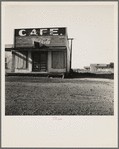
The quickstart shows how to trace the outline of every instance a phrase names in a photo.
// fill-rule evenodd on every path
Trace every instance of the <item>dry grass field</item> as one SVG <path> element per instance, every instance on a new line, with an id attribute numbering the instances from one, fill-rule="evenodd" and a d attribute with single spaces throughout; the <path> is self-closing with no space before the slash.
<path id="1" fill-rule="evenodd" d="M 65 79 L 57 78 L 34 77 L 28 76 L 30 77 L 24 76 L 8 76 L 6 77 L 5 88 L 5 114 L 8 115 L 113 115 L 114 113 L 114 80 L 109 79 L 89 78 L 76 78 L 68 79 L 70 78 Z"/>

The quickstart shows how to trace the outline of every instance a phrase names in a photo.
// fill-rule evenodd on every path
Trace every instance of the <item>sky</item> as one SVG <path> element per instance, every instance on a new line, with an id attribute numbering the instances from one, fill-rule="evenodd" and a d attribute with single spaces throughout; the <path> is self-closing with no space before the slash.
<path id="1" fill-rule="evenodd" d="M 115 37 L 115 33 L 114 26 L 115 28 L 114 15 L 114 4 L 105 3 L 95 3 L 87 2 L 83 3 L 79 2 L 70 3 L 72 2 L 64 3 L 52 2 L 48 3 L 48 2 L 43 3 L 39 2 L 35 3 L 27 2 L 26 3 L 22 2 L 14 2 L 12 3 L 6 2 L 2 4 L 3 12 L 3 21 L 4 29 L 3 33 L 5 34 L 4 39 L 6 44 L 14 44 L 14 29 L 21 28 L 32 28 L 63 27 L 67 27 L 68 33 L 68 38 L 74 38 L 72 48 L 72 68 L 83 68 L 84 66 L 88 66 L 93 63 L 105 63 L 109 64 L 110 62 L 114 62 L 114 51 Z"/>

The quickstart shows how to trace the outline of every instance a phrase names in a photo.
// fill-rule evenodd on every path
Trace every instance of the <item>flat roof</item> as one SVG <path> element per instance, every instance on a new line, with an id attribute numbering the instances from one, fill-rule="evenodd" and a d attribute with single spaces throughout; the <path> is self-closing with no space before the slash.
<path id="1" fill-rule="evenodd" d="M 35 27 L 37 28 L 33 27 L 30 27 L 26 28 L 16 28 L 13 30 L 20 29 L 54 29 L 61 28 L 65 28 L 66 29 L 68 27 L 40 27 L 42 28 Z"/>

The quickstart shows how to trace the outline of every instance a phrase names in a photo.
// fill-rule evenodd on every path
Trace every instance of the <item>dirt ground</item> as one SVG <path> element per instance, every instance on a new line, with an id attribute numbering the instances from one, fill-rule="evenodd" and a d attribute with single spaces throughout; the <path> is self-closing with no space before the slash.
<path id="1" fill-rule="evenodd" d="M 114 80 L 109 79 L 85 78 L 70 79 L 52 78 L 35 77 L 19 76 L 8 76 L 6 77 L 5 88 L 5 114 L 8 115 L 113 115 L 114 113 Z"/>

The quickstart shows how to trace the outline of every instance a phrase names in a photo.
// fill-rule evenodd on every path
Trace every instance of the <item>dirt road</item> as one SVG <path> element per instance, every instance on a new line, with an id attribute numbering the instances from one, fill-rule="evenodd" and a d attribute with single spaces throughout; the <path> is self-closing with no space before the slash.
<path id="1" fill-rule="evenodd" d="M 50 78 L 31 77 L 15 76 L 7 76 L 6 79 L 5 88 L 6 86 L 5 93 L 6 98 L 5 101 L 5 114 L 8 115 L 113 115 L 114 113 L 114 80 L 106 79 L 97 79 L 89 78 L 91 79 L 85 78 L 72 79 Z"/>

